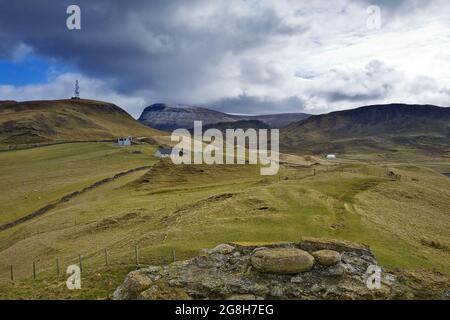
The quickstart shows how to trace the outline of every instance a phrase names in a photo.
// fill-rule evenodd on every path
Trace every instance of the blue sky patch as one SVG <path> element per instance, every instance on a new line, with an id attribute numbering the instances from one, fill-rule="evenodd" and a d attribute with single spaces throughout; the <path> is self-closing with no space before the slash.
<path id="1" fill-rule="evenodd" d="M 0 85 L 6 85 L 21 86 L 34 84 L 45 83 L 51 78 L 65 72 L 71 71 L 71 68 L 58 62 L 53 59 L 46 59 L 32 55 L 20 61 L 0 60 Z"/>

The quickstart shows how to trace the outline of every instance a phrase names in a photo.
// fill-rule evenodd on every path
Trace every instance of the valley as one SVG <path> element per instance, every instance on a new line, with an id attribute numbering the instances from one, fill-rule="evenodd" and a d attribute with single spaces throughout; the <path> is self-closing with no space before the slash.
<path id="1" fill-rule="evenodd" d="M 202 250 L 222 243 L 261 244 L 272 242 L 299 242 L 304 236 L 346 240 L 369 245 L 381 265 L 389 270 L 412 272 L 421 279 L 449 276 L 450 264 L 450 181 L 444 173 L 450 172 L 447 111 L 437 107 L 400 107 L 401 113 L 391 113 L 375 106 L 311 117 L 291 124 L 280 131 L 281 149 L 278 174 L 266 176 L 260 174 L 261 166 L 246 164 L 173 164 L 170 158 L 158 158 L 154 153 L 160 146 L 173 146 L 168 133 L 145 127 L 118 107 L 104 102 L 62 100 L 51 102 L 3 102 L 0 106 L 0 120 L 3 124 L 0 139 L 5 147 L 0 156 L 0 299 L 108 299 L 130 271 L 149 265 L 164 265 L 194 257 Z M 65 269 L 72 264 L 82 266 L 82 290 L 68 291 L 65 284 Z M 244 124 L 248 127 L 269 128 L 258 120 L 238 120 L 219 124 L 219 131 Z M 116 139 L 132 135 L 136 137 L 130 147 L 118 146 Z M 334 151 L 338 156 L 327 161 L 324 155 Z"/>
<path id="2" fill-rule="evenodd" d="M 2 221 L 7 222 L 31 209 L 35 199 L 27 205 L 10 205 L 21 203 L 24 197 L 40 185 L 40 192 L 33 197 L 40 197 L 43 204 L 55 196 L 50 187 L 74 177 L 72 189 L 104 175 L 143 165 L 152 165 L 149 170 L 135 172 L 100 186 L 59 205 L 45 214 L 0 233 L 0 297 L 5 298 L 76 298 L 105 299 L 123 279 L 126 273 L 136 268 L 135 247 L 139 247 L 139 264 L 167 264 L 174 259 L 182 260 L 196 255 L 201 249 L 232 241 L 244 242 L 295 241 L 307 236 L 326 237 L 361 242 L 370 245 L 380 263 L 389 268 L 436 270 L 447 273 L 450 268 L 449 210 L 449 179 L 424 165 L 399 162 L 381 163 L 342 159 L 335 161 L 327 161 L 308 157 L 283 155 L 279 174 L 275 176 L 260 176 L 258 166 L 194 165 L 174 165 L 168 160 L 160 160 L 153 157 L 154 146 L 145 145 L 122 149 L 106 143 L 80 143 L 76 149 L 69 144 L 0 153 L 0 163 L 14 163 L 15 170 L 24 172 L 24 177 L 15 174 L 18 185 L 26 181 L 27 188 L 20 188 L 14 193 L 3 191 L 2 211 Z M 83 291 L 68 291 L 65 287 L 65 275 L 55 275 L 55 262 L 57 258 L 63 272 L 68 264 L 77 263 L 80 256 L 83 262 Z M 81 159 L 93 161 L 97 158 L 105 165 L 95 166 L 95 176 L 86 167 Z M 67 176 L 65 170 L 53 171 L 40 165 L 39 158 L 53 168 L 71 168 L 71 175 Z M 386 174 L 389 170 L 401 175 L 401 180 L 393 180 Z M 38 266 L 37 280 L 33 280 L 31 271 L 33 262 Z M 11 264 L 14 269 L 14 282 L 9 281 Z M 69 183 L 66 190 L 58 189 L 60 196 L 71 189 Z M 37 153 L 24 158 L 23 152 Z M 143 154 L 133 154 L 134 148 Z M 104 264 L 107 251 L 108 265 Z"/>

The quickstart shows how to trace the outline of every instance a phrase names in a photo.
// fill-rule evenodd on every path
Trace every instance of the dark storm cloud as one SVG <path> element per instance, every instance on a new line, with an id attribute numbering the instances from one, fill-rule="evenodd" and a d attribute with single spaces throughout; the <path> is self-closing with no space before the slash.
<path id="1" fill-rule="evenodd" d="M 384 0 L 289 1 L 221 0 L 174 0 L 170 1 L 114 0 L 20 0 L 0 2 L 0 59 L 16 61 L 30 53 L 57 60 L 57 65 L 68 64 L 74 72 L 49 81 L 60 81 L 39 87 L 0 87 L 0 93 L 6 98 L 41 98 L 53 92 L 65 92 L 62 88 L 80 76 L 90 88 L 89 95 L 119 103 L 136 115 L 138 109 L 156 101 L 212 106 L 223 111 L 239 113 L 267 113 L 308 111 L 340 108 L 343 104 L 352 105 L 408 99 L 430 103 L 447 99 L 448 78 L 440 72 L 441 68 L 429 65 L 448 58 L 443 56 L 431 61 L 433 47 L 447 53 L 448 42 L 442 41 L 445 28 L 441 26 L 427 29 L 426 9 L 438 21 L 449 7 L 444 0 L 423 1 L 413 0 L 392 1 Z M 82 31 L 70 31 L 66 29 L 67 5 L 78 4 L 82 11 Z M 382 12 L 382 30 L 366 30 L 367 6 L 380 5 Z M 416 87 L 422 82 L 416 81 L 424 70 L 435 85 L 424 94 Z M 369 64 L 376 59 L 384 62 L 379 66 Z"/>
<path id="2" fill-rule="evenodd" d="M 225 9 L 224 16 L 217 16 L 217 24 L 210 29 L 190 27 L 178 21 L 177 17 L 183 17 L 183 9 L 188 16 L 192 5 L 201 5 L 200 1 L 173 1 L 90 1 L 76 1 L 82 10 L 82 31 L 68 31 L 65 26 L 66 15 L 64 10 L 74 1 L 21 1 L 0 3 L 0 43 L 7 44 L 0 47 L 0 56 L 11 56 L 11 48 L 24 42 L 34 48 L 35 53 L 63 59 L 77 66 L 85 75 L 113 80 L 117 90 L 123 92 L 131 92 L 139 90 L 150 90 L 169 95 L 172 90 L 188 91 L 212 77 L 209 71 L 217 64 L 226 52 L 237 53 L 253 47 L 265 40 L 271 34 L 291 34 L 297 30 L 282 24 L 282 19 L 268 8 L 259 15 L 242 19 L 230 19 Z"/>
<path id="3" fill-rule="evenodd" d="M 244 111 L 249 114 L 262 114 L 277 113 L 277 110 L 283 110 L 283 112 L 287 112 L 298 113 L 305 112 L 304 107 L 304 102 L 297 97 L 291 97 L 277 101 L 244 95 L 233 98 L 228 98 L 212 103 L 212 105 L 208 107 L 221 111 L 232 113 L 242 113 Z"/>

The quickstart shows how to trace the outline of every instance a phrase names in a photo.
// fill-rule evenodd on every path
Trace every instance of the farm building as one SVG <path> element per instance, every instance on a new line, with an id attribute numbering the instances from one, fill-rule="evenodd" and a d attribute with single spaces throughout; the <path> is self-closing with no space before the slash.
<path id="1" fill-rule="evenodd" d="M 334 154 L 327 154 L 325 158 L 330 160 L 335 159 L 336 159 L 336 155 Z"/>
<path id="2" fill-rule="evenodd" d="M 125 138 L 118 138 L 117 144 L 119 145 L 117 146 L 131 146 L 132 142 L 132 137 L 129 137 Z"/>

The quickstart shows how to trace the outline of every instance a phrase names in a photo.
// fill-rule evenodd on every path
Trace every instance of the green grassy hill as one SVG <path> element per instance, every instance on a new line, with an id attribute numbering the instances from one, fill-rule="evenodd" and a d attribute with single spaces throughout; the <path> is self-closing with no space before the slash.
<path id="1" fill-rule="evenodd" d="M 126 136 L 142 137 L 140 136 L 150 137 L 164 134 L 157 130 L 149 128 L 141 124 L 119 107 L 111 103 L 89 100 L 73 100 L 31 101 L 26 102 L 0 101 L 0 148 L 10 148 L 40 144 L 71 141 L 88 141 L 111 140 Z"/>
<path id="2" fill-rule="evenodd" d="M 154 161 L 152 157 L 155 147 L 144 145 L 139 145 L 126 148 L 121 148 L 112 143 L 92 143 L 68 143 L 29 149 L 4 152 L 0 152 L 0 175 L 2 183 L 0 185 L 0 225 L 16 220 L 72 192 L 80 190 L 96 182 L 124 171 L 143 166 L 151 165 Z"/>
<path id="3" fill-rule="evenodd" d="M 349 110 L 334 112 L 328 114 L 313 116 L 305 120 L 290 125 L 282 131 L 280 139 L 281 148 L 285 151 L 305 154 L 310 153 L 370 153 L 374 152 L 394 154 L 398 152 L 412 153 L 417 152 L 430 155 L 447 154 L 450 150 L 450 108 L 422 105 L 393 104 L 389 105 L 370 106 Z"/>
<path id="4" fill-rule="evenodd" d="M 172 261 L 174 251 L 177 261 L 197 255 L 200 249 L 229 241 L 252 242 L 281 241 L 297 241 L 303 236 L 329 237 L 360 242 L 370 245 L 382 265 L 391 268 L 438 270 L 447 274 L 450 269 L 450 239 L 448 233 L 450 226 L 450 180 L 443 175 L 419 165 L 397 163 L 385 164 L 369 164 L 357 161 L 324 163 L 310 167 L 291 161 L 282 165 L 279 176 L 260 177 L 258 166 L 241 166 L 173 165 L 169 160 L 159 161 L 147 156 L 154 165 L 150 170 L 136 172 L 100 186 L 56 207 L 47 213 L 8 230 L 0 231 L 0 298 L 82 298 L 105 299 L 120 282 L 128 271 L 135 269 L 135 245 L 139 246 L 140 264 L 165 264 Z M 78 263 L 79 254 L 83 262 L 83 290 L 72 292 L 65 288 L 65 268 L 70 264 Z M 31 176 L 40 171 L 38 162 L 34 168 L 20 151 L 10 151 L 9 162 L 15 160 L 16 171 L 22 167 Z M 52 160 L 51 167 L 70 168 L 64 157 L 59 158 L 57 146 L 53 146 L 42 153 Z M 113 156 L 119 163 L 135 161 L 133 165 L 141 165 L 140 155 L 126 152 Z M 99 144 L 98 156 L 81 147 L 72 156 L 83 158 L 93 156 L 92 161 L 111 147 Z M 64 171 L 46 178 L 48 182 L 62 179 Z M 401 175 L 401 180 L 391 180 L 387 174 L 389 170 Z M 36 281 L 32 279 L 32 264 L 35 260 L 38 272 Z M 56 258 L 62 270 L 59 279 L 56 275 Z M 9 281 L 11 264 L 14 268 L 15 280 Z M 92 173 L 81 170 L 77 176 L 89 177 Z M 108 254 L 108 266 L 105 260 L 105 248 Z M 36 187 L 42 184 L 37 180 L 33 182 Z M 144 154 L 152 151 L 143 149 Z M 21 181 L 27 181 L 25 174 Z M 18 207 L 23 204 L 16 200 Z"/>
<path id="5" fill-rule="evenodd" d="M 14 225 L 0 230 L 0 299 L 25 298 L 75 298 L 106 299 L 122 281 L 127 272 L 137 268 L 135 256 L 138 247 L 140 265 L 165 264 L 197 255 L 199 250 L 227 242 L 299 241 L 302 236 L 326 237 L 349 240 L 370 245 L 379 262 L 388 268 L 437 270 L 448 275 L 450 268 L 450 179 L 439 172 L 450 172 L 449 161 L 445 156 L 430 158 L 415 152 L 442 153 L 447 146 L 448 128 L 447 111 L 433 107 L 408 107 L 399 114 L 388 107 L 371 107 L 316 117 L 290 127 L 280 142 L 295 151 L 304 150 L 359 151 L 350 158 L 339 157 L 333 162 L 318 157 L 283 154 L 279 175 L 262 177 L 258 166 L 242 165 L 173 165 L 169 159 L 161 160 L 153 156 L 157 141 L 168 141 L 168 136 L 140 125 L 120 108 L 99 102 L 64 100 L 60 101 L 22 103 L 6 102 L 0 103 L 1 142 L 5 145 L 26 146 L 45 143 L 54 144 L 33 148 L 0 152 L 0 226 L 16 221 Z M 77 264 L 82 258 L 82 291 L 68 291 L 65 285 L 65 270 L 69 264 Z M 112 140 L 117 136 L 131 135 L 151 137 L 155 144 L 141 144 L 123 149 L 112 142 L 80 142 L 80 140 Z M 394 153 L 392 148 L 411 154 L 407 161 L 380 158 L 372 152 Z M 31 215 L 43 207 L 48 207 L 41 215 Z M 36 267 L 36 279 L 32 278 L 33 263 Z M 397 139 L 407 139 L 408 143 L 399 143 Z M 14 280 L 9 280 L 12 267 Z M 58 261 L 60 275 L 56 275 Z"/>

